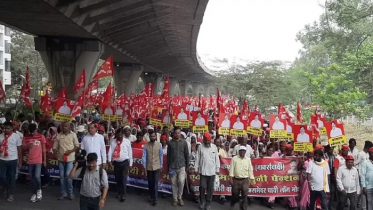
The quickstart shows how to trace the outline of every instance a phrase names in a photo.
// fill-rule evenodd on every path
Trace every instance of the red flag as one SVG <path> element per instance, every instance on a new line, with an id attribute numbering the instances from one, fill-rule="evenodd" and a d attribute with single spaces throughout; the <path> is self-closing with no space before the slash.
<path id="1" fill-rule="evenodd" d="M 65 85 L 61 90 L 56 98 L 62 98 L 66 99 L 67 97 L 67 89 Z"/>
<path id="2" fill-rule="evenodd" d="M 46 92 L 46 93 L 41 99 L 41 105 L 40 107 L 42 111 L 43 111 L 46 116 L 49 116 L 49 112 L 51 109 L 51 100 L 49 96 L 49 91 L 47 87 Z"/>
<path id="3" fill-rule="evenodd" d="M 161 96 L 164 100 L 165 98 L 165 101 L 168 101 L 169 97 L 169 76 L 167 76 L 163 89 Z"/>
<path id="4" fill-rule="evenodd" d="M 31 92 L 30 80 L 29 75 L 29 69 L 27 66 L 26 75 L 26 82 L 27 83 L 23 84 L 19 98 L 19 99 L 24 101 L 25 102 L 27 107 L 31 108 L 32 106 L 29 96 Z"/>
<path id="5" fill-rule="evenodd" d="M 280 103 L 279 102 L 278 109 L 278 114 L 286 114 L 287 112 L 284 106 Z"/>
<path id="6" fill-rule="evenodd" d="M 6 94 L 3 88 L 3 86 L 0 80 L 0 101 L 4 100 L 6 98 Z"/>
<path id="7" fill-rule="evenodd" d="M 250 109 L 247 103 L 246 104 L 246 100 L 244 100 L 242 107 L 241 113 L 242 115 L 246 115 L 249 114 L 250 110 Z"/>
<path id="8" fill-rule="evenodd" d="M 301 110 L 301 106 L 299 102 L 297 104 L 297 121 L 301 123 L 303 123 L 303 118 Z"/>
<path id="9" fill-rule="evenodd" d="M 108 85 L 106 90 L 103 94 L 103 100 L 105 105 L 111 105 L 112 97 L 112 85 L 110 81 L 109 85 Z"/>
<path id="10" fill-rule="evenodd" d="M 98 80 L 96 79 L 94 80 L 88 84 L 87 90 L 90 92 L 94 90 L 97 90 L 98 88 Z"/>
<path id="11" fill-rule="evenodd" d="M 79 97 L 77 102 L 76 102 L 74 107 L 71 113 L 71 115 L 73 118 L 77 116 L 77 115 L 81 113 L 81 109 L 83 105 L 83 99 L 84 93 L 81 93 L 81 95 Z"/>
<path id="12" fill-rule="evenodd" d="M 81 74 L 76 82 L 76 84 L 75 84 L 73 89 L 73 93 L 76 94 L 78 90 L 83 89 L 84 89 L 85 85 L 85 69 L 83 69 L 81 73 Z"/>
<path id="13" fill-rule="evenodd" d="M 145 87 L 143 91 L 137 96 L 141 97 L 153 97 L 153 85 L 152 83 L 148 83 Z"/>
<path id="14" fill-rule="evenodd" d="M 113 76 L 113 56 L 108 57 L 105 61 L 101 66 L 94 77 L 93 78 L 94 80 L 97 79 L 110 76 Z"/>

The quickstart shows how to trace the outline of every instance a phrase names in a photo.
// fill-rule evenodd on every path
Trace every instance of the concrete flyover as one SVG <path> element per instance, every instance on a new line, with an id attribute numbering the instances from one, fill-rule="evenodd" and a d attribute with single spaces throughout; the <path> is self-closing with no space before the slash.
<path id="1" fill-rule="evenodd" d="M 57 0 L 0 0 L 0 23 L 37 36 L 35 43 L 36 49 L 40 52 L 49 72 L 50 80 L 55 88 L 53 92 L 58 92 L 63 86 L 67 86 L 70 91 L 82 69 L 86 69 L 87 77 L 94 75 L 94 71 L 99 58 L 105 59 L 112 54 L 114 58 L 116 71 L 130 71 L 126 73 L 119 73 L 116 82 L 119 93 L 132 91 L 129 80 L 136 80 L 144 74 L 153 75 L 153 82 L 158 84 L 165 75 L 175 78 L 181 94 L 186 94 L 185 83 L 196 82 L 207 85 L 213 83 L 214 78 L 201 61 L 196 51 L 196 45 L 199 32 L 208 0 Z M 76 98 L 75 94 L 70 96 Z"/>

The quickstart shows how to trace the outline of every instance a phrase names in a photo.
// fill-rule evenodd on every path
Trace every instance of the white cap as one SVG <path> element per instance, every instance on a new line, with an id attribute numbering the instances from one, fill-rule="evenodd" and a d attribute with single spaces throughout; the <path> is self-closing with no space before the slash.
<path id="1" fill-rule="evenodd" d="M 184 140 L 187 136 L 185 132 L 181 132 L 181 135 L 183 136 Z"/>
<path id="2" fill-rule="evenodd" d="M 85 126 L 83 125 L 79 125 L 77 128 L 77 132 L 82 132 L 86 131 Z"/>
<path id="3" fill-rule="evenodd" d="M 147 128 L 149 130 L 154 130 L 154 127 L 152 125 L 148 125 Z"/>
<path id="4" fill-rule="evenodd" d="M 245 150 L 246 152 L 246 149 L 247 151 L 246 146 L 240 146 L 239 148 L 239 152 L 241 150 Z"/>
<path id="5" fill-rule="evenodd" d="M 131 127 L 127 125 L 126 127 L 125 125 L 123 129 L 131 129 Z"/>

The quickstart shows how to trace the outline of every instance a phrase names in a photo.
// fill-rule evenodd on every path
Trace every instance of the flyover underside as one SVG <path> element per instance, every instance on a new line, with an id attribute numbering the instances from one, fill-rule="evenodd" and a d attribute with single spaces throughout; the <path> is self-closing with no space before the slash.
<path id="1" fill-rule="evenodd" d="M 186 80 L 204 82 L 211 82 L 214 78 L 201 67 L 196 50 L 196 44 L 199 30 L 208 1 L 209 0 L 90 0 L 0 0 L 0 21 L 10 26 L 29 33 L 40 36 L 65 37 L 81 38 L 85 40 L 98 39 L 106 45 L 102 58 L 106 58 L 113 53 L 115 62 L 128 63 L 140 63 L 151 71 L 165 74 Z"/>

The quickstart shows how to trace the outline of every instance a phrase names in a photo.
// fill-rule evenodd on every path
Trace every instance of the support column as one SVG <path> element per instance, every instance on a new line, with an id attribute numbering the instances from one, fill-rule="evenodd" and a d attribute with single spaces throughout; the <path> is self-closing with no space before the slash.
<path id="1" fill-rule="evenodd" d="M 143 80 L 145 84 L 145 85 L 152 82 L 153 86 L 154 95 L 159 95 L 159 91 L 160 93 L 163 91 L 159 89 L 164 87 L 160 87 L 161 82 L 163 79 L 162 75 L 158 73 L 150 72 L 144 72 L 144 74 L 142 76 Z"/>
<path id="2" fill-rule="evenodd" d="M 178 83 L 179 82 L 177 78 L 169 78 L 169 83 L 170 81 L 169 86 L 170 93 L 169 91 L 169 96 L 173 97 L 174 96 L 177 94 L 176 91 L 176 87 Z"/>
<path id="3" fill-rule="evenodd" d="M 97 63 L 104 50 L 104 46 L 99 40 L 86 40 L 78 38 L 54 37 L 34 37 L 35 49 L 39 52 L 48 71 L 50 81 L 52 85 L 52 90 L 55 96 L 59 93 L 62 88 L 66 86 L 69 99 L 76 100 L 80 94 L 81 90 L 77 94 L 73 94 L 73 88 L 83 69 L 86 71 L 86 86 L 90 82 L 95 72 Z"/>
<path id="4" fill-rule="evenodd" d="M 188 89 L 190 88 L 191 84 L 191 82 L 190 81 L 182 80 L 180 81 L 179 82 L 180 95 L 183 96 L 187 96 L 188 94 Z"/>
<path id="5" fill-rule="evenodd" d="M 193 92 L 194 96 L 199 96 L 201 94 L 205 95 L 203 94 L 205 94 L 205 90 L 203 85 L 201 84 L 194 84 L 193 90 L 194 90 Z"/>
<path id="6" fill-rule="evenodd" d="M 135 93 L 137 84 L 139 79 L 143 72 L 143 66 L 141 65 L 131 64 L 117 63 L 114 67 L 114 78 L 115 84 L 117 87 L 117 96 L 122 95 L 120 94 L 125 93 L 127 97 L 132 93 Z"/>

